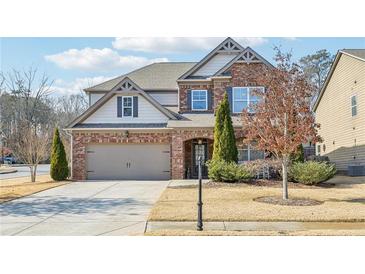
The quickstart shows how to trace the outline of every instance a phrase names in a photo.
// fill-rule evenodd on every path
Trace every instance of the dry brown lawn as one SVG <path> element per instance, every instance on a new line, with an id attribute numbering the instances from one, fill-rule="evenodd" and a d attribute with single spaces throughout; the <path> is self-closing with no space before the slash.
<path id="1" fill-rule="evenodd" d="M 24 177 L 9 179 L 0 180 L 0 203 L 1 203 L 22 197 L 26 196 L 51 188 L 63 185 L 69 182 L 66 181 L 58 182 L 53 181 L 49 175 L 41 175 L 37 177 L 36 182 L 32 183 L 28 177 Z"/>
<path id="2" fill-rule="evenodd" d="M 201 231 L 201 232 L 193 230 L 159 230 L 145 233 L 144 235 L 149 236 L 365 236 L 365 229 L 357 229 L 353 230 L 317 230 L 295 231 Z"/>
<path id="3" fill-rule="evenodd" d="M 281 188 L 251 186 L 244 184 L 232 187 L 227 186 L 203 187 L 203 216 L 205 221 L 316 221 L 339 222 L 365 222 L 365 184 L 358 184 L 344 187 L 322 188 L 305 188 L 289 189 L 289 196 L 299 198 L 309 198 L 324 202 L 322 204 L 313 206 L 288 206 L 267 204 L 253 201 L 253 199 L 264 196 L 272 196 L 281 195 Z M 195 221 L 197 214 L 197 191 L 196 187 L 169 187 L 163 193 L 151 212 L 149 218 L 150 221 Z"/>

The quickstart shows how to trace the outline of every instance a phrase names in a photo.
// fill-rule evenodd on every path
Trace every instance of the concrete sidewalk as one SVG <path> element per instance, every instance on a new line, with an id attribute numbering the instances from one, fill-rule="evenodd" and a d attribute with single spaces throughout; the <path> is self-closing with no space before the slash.
<path id="1" fill-rule="evenodd" d="M 346 230 L 365 229 L 365 223 L 363 222 L 290 222 L 229 222 L 221 221 L 219 222 L 204 222 L 203 225 L 204 230 L 217 231 L 286 231 L 309 230 Z M 197 222 L 151 222 L 149 221 L 146 226 L 146 232 L 151 232 L 161 230 L 196 230 Z"/>

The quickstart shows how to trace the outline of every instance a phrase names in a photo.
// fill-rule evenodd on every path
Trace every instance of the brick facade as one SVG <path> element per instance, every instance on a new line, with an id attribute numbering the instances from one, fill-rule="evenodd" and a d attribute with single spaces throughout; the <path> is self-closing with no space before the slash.
<path id="1" fill-rule="evenodd" d="M 86 149 L 88 144 L 137 144 L 146 143 L 167 144 L 171 145 L 170 163 L 171 175 L 171 179 L 183 179 L 185 174 L 186 166 L 191 164 L 191 160 L 186 162 L 186 157 L 191 158 L 191 148 L 186 149 L 186 142 L 195 139 L 204 139 L 213 140 L 213 129 L 173 129 L 168 132 L 131 132 L 126 136 L 125 131 L 107 132 L 73 132 L 73 180 L 84 180 L 87 178 L 86 163 Z M 189 82 L 179 83 L 179 87 L 180 113 L 189 112 L 187 101 L 187 91 L 193 89 L 204 89 L 212 91 L 213 101 L 213 109 L 214 111 L 222 99 L 228 87 L 261 86 L 252 75 L 254 75 L 253 71 L 259 71 L 263 69 L 264 64 L 260 63 L 234 63 L 230 69 L 231 78 L 214 78 L 209 82 Z M 244 137 L 242 130 L 235 130 L 236 139 Z M 212 142 L 208 140 L 209 148 L 212 152 Z"/>
<path id="2" fill-rule="evenodd" d="M 86 180 L 87 176 L 86 171 L 86 151 L 87 145 L 92 144 L 137 144 L 146 143 L 153 144 L 151 143 L 160 144 L 171 144 L 171 137 L 170 133 L 129 133 L 128 137 L 126 136 L 125 131 L 122 132 L 97 132 L 89 133 L 85 132 L 73 133 L 73 169 L 72 176 L 74 180 Z"/>
<path id="3" fill-rule="evenodd" d="M 260 86 L 260 84 L 254 76 L 258 74 L 257 72 L 262 71 L 266 65 L 262 63 L 234 63 L 229 70 L 231 77 L 230 79 L 224 78 L 214 78 L 208 83 L 197 83 L 192 81 L 191 83 L 186 82 L 182 83 L 179 83 L 179 87 L 180 113 L 189 112 L 187 98 L 187 94 L 188 90 L 196 89 L 200 89 L 212 91 L 213 101 L 213 110 L 215 110 L 219 103 L 222 99 L 228 87 Z"/>
<path id="4" fill-rule="evenodd" d="M 188 90 L 196 89 L 199 90 L 199 89 L 204 90 L 212 90 L 212 86 L 211 84 L 199 83 L 193 83 L 189 84 L 179 84 L 179 95 L 180 105 L 179 112 L 182 113 L 191 111 L 192 110 L 188 109 L 187 100 L 187 96 Z"/>

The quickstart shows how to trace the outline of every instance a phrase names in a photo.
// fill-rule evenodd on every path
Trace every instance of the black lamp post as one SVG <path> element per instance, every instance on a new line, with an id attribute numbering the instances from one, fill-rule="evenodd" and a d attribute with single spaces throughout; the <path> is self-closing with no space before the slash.
<path id="1" fill-rule="evenodd" d="M 198 162 L 198 177 L 199 181 L 198 196 L 198 204 L 197 202 L 198 208 L 198 214 L 197 229 L 198 231 L 202 231 L 203 229 L 202 210 L 203 203 L 202 202 L 202 157 L 199 157 Z"/>

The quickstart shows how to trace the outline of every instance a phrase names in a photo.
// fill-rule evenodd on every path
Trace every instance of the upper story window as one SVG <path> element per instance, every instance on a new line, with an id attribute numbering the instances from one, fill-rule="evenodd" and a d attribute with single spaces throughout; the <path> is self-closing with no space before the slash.
<path id="1" fill-rule="evenodd" d="M 242 110 L 250 107 L 250 105 L 256 104 L 259 100 L 259 99 L 254 93 L 255 90 L 259 89 L 263 91 L 264 87 L 233 87 L 232 92 L 233 109 L 233 113 L 238 113 L 242 112 Z"/>
<path id="2" fill-rule="evenodd" d="M 207 90 L 192 90 L 191 93 L 191 97 L 192 103 L 191 101 L 192 109 L 193 110 L 207 110 L 207 104 L 208 106 L 207 99 Z"/>
<path id="3" fill-rule="evenodd" d="M 357 99 L 356 95 L 355 95 L 351 97 L 351 110 L 352 116 L 356 116 L 357 114 Z"/>
<path id="4" fill-rule="evenodd" d="M 123 103 L 123 117 L 132 117 L 133 113 L 133 97 L 131 96 L 124 96 L 122 97 Z"/>

